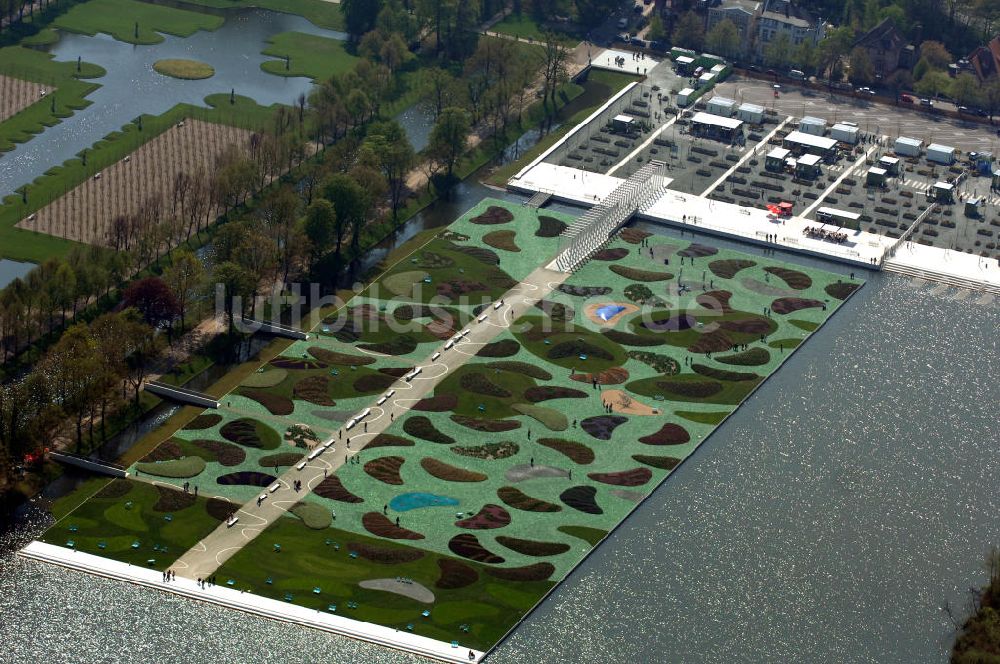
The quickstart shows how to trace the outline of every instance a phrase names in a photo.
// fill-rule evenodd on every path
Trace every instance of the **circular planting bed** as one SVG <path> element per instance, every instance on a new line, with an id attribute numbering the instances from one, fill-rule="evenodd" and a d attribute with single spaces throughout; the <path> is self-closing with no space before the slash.
<path id="1" fill-rule="evenodd" d="M 364 499 L 355 495 L 343 486 L 342 481 L 335 474 L 326 478 L 314 488 L 313 492 L 318 496 L 332 500 L 352 504 L 364 502 Z"/>
<path id="2" fill-rule="evenodd" d="M 362 524 L 367 531 L 376 536 L 390 539 L 405 540 L 418 540 L 426 538 L 423 534 L 397 526 L 391 519 L 379 512 L 368 512 L 362 516 Z"/>
<path id="3" fill-rule="evenodd" d="M 557 512 L 562 510 L 562 506 L 529 496 L 516 488 L 507 486 L 498 489 L 497 494 L 501 501 L 510 507 L 523 511 L 531 512 L 546 513 Z"/>
<path id="4" fill-rule="evenodd" d="M 609 440 L 612 436 L 614 429 L 628 421 L 627 417 L 616 415 L 602 415 L 586 418 L 580 422 L 580 428 L 598 440 Z"/>
<path id="5" fill-rule="evenodd" d="M 510 513 L 501 506 L 493 504 L 487 504 L 475 515 L 458 521 L 454 524 L 458 527 L 465 529 L 496 529 L 505 527 L 510 524 L 511 520 Z"/>
<path id="6" fill-rule="evenodd" d="M 215 73 L 214 67 L 206 63 L 194 60 L 184 59 L 161 59 L 153 63 L 153 68 L 157 73 L 174 78 L 186 80 L 202 80 L 212 77 Z"/>
<path id="7" fill-rule="evenodd" d="M 444 481 L 457 482 L 480 482 L 488 479 L 487 475 L 451 465 L 430 457 L 426 457 L 420 460 L 421 467 L 429 474 L 436 478 Z"/>
<path id="8" fill-rule="evenodd" d="M 481 563 L 498 564 L 505 562 L 504 558 L 489 551 L 481 544 L 476 536 L 472 534 L 459 534 L 449 540 L 448 547 L 453 553 L 461 557 L 476 561 Z"/>

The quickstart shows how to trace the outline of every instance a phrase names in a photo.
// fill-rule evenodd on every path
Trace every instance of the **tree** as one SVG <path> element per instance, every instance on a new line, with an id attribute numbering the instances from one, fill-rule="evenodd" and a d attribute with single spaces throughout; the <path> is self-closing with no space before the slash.
<path id="1" fill-rule="evenodd" d="M 819 52 L 817 63 L 819 75 L 830 72 L 830 83 L 833 83 L 835 66 L 850 50 L 854 40 L 854 31 L 848 26 L 843 26 L 829 31 L 819 46 Z"/>
<path id="2" fill-rule="evenodd" d="M 77 448 L 78 452 L 82 442 L 83 421 L 90 408 L 91 403 L 96 399 L 95 385 L 102 361 L 96 351 L 96 345 L 85 324 L 76 324 L 67 329 L 49 350 L 41 362 L 39 369 L 46 378 L 55 401 L 59 404 L 63 412 L 75 421 Z"/>
<path id="3" fill-rule="evenodd" d="M 232 333 L 237 303 L 239 303 L 239 311 L 241 315 L 245 312 L 248 300 L 256 286 L 252 276 L 242 266 L 230 261 L 219 264 L 214 270 L 213 277 L 215 284 L 216 302 L 218 303 L 220 298 L 230 335 Z"/>
<path id="4" fill-rule="evenodd" d="M 450 186 L 455 166 L 465 150 L 471 128 L 468 114 L 465 110 L 455 107 L 450 107 L 443 110 L 431 133 L 427 153 L 436 162 L 446 169 L 447 181 Z"/>
<path id="5" fill-rule="evenodd" d="M 358 38 L 373 29 L 378 15 L 382 7 L 382 0 L 341 0 L 340 7 L 344 17 L 346 31 L 354 38 Z"/>
<path id="6" fill-rule="evenodd" d="M 304 231 L 310 243 L 311 264 L 315 266 L 320 259 L 328 253 L 333 244 L 336 232 L 336 214 L 333 206 L 328 200 L 319 198 L 307 208 L 304 226 Z"/>
<path id="7" fill-rule="evenodd" d="M 915 91 L 920 94 L 929 97 L 935 97 L 948 90 L 951 84 L 951 79 L 946 73 L 939 71 L 931 70 L 915 83 Z"/>
<path id="8" fill-rule="evenodd" d="M 560 42 L 554 33 L 548 32 L 545 36 L 545 59 L 543 73 L 543 105 L 547 106 L 547 99 L 551 97 L 554 111 L 557 87 L 566 79 L 569 52 Z"/>
<path id="9" fill-rule="evenodd" d="M 730 19 L 724 19 L 715 25 L 709 32 L 706 37 L 706 46 L 709 51 L 713 53 L 728 58 L 736 57 L 740 52 L 740 36 L 736 26 Z"/>
<path id="10" fill-rule="evenodd" d="M 921 43 L 920 50 L 921 58 L 926 60 L 929 65 L 934 69 L 938 69 L 945 70 L 953 61 L 953 57 L 941 42 L 932 40 L 928 40 Z"/>
<path id="11" fill-rule="evenodd" d="M 893 93 L 898 104 L 899 94 L 904 91 L 912 90 L 913 86 L 913 77 L 909 72 L 903 69 L 899 69 L 889 76 L 886 80 L 886 84 Z"/>
<path id="12" fill-rule="evenodd" d="M 977 107 L 982 106 L 986 96 L 980 86 L 978 81 L 975 76 L 967 72 L 963 72 L 956 77 L 951 83 L 949 91 L 956 104 L 960 105 Z"/>
<path id="13" fill-rule="evenodd" d="M 650 22 L 647 36 L 650 41 L 661 41 L 667 38 L 667 34 L 662 19 L 659 14 L 654 14 Z"/>
<path id="14" fill-rule="evenodd" d="M 854 86 L 869 85 L 874 82 L 875 78 L 874 66 L 866 49 L 857 46 L 851 53 L 850 59 L 849 80 Z"/>
<path id="15" fill-rule="evenodd" d="M 335 211 L 335 219 L 336 241 L 334 252 L 339 255 L 341 251 L 345 232 L 348 227 L 353 228 L 363 223 L 368 204 L 366 193 L 354 178 L 344 173 L 339 173 L 330 177 L 326 182 L 323 188 L 324 197 L 331 202 Z"/>
<path id="16" fill-rule="evenodd" d="M 363 149 L 369 150 L 388 186 L 393 219 L 397 220 L 398 210 L 407 191 L 406 179 L 415 162 L 415 153 L 405 131 L 394 119 L 370 127 L 368 136 L 363 145 Z"/>
<path id="17" fill-rule="evenodd" d="M 179 304 L 169 286 L 160 277 L 148 277 L 134 282 L 127 287 L 123 294 L 122 300 L 124 308 L 133 307 L 139 311 L 147 324 L 154 328 L 168 328 L 179 314 Z"/>
<path id="18" fill-rule="evenodd" d="M 140 313 L 134 309 L 126 309 L 122 314 L 121 323 L 123 354 L 126 359 L 126 380 L 132 388 L 135 408 L 139 406 L 139 395 L 142 385 L 149 373 L 152 361 L 158 356 L 160 348 L 159 338 L 151 327 L 144 322 Z"/>
<path id="19" fill-rule="evenodd" d="M 193 252 L 181 249 L 175 252 L 172 264 L 164 272 L 163 279 L 171 291 L 177 303 L 177 308 L 181 331 L 183 333 L 188 305 L 200 290 L 204 277 L 204 269 L 201 262 Z"/>
<path id="20" fill-rule="evenodd" d="M 695 12 L 689 10 L 680 16 L 672 33 L 672 41 L 679 46 L 700 51 L 703 45 L 705 39 L 705 35 L 702 20 Z"/>
<path id="21" fill-rule="evenodd" d="M 812 40 L 806 39 L 799 46 L 794 49 L 792 60 L 802 71 L 808 75 L 812 75 L 816 73 L 819 64 L 820 52 L 818 47 Z"/>
<path id="22" fill-rule="evenodd" d="M 608 17 L 622 4 L 617 0 L 575 0 L 578 16 L 581 23 L 588 28 L 593 28 L 598 26 L 608 19 Z M 545 16 L 547 19 L 551 13 Z"/>
<path id="23" fill-rule="evenodd" d="M 781 69 L 785 69 L 790 61 L 792 50 L 792 44 L 787 34 L 782 33 L 764 47 L 763 54 L 766 62 L 769 66 Z"/>
<path id="24" fill-rule="evenodd" d="M 991 121 L 996 113 L 1000 112 L 1000 79 L 995 78 L 984 86 L 983 93 L 985 109 L 988 113 Z"/>

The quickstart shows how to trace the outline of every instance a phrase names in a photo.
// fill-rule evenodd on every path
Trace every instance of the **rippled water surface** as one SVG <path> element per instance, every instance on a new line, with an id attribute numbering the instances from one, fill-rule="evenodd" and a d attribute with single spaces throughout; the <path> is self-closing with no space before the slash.
<path id="1" fill-rule="evenodd" d="M 997 436 L 1000 308 L 971 298 L 956 302 L 951 291 L 933 294 L 897 277 L 874 275 L 868 285 L 771 379 L 492 655 L 495 663 L 558 662 L 945 662 L 952 638 L 950 624 L 940 608 L 946 599 L 961 605 L 966 587 L 983 583 L 982 560 L 990 544 L 1000 543 Z M 0 561 L 0 658 L 22 663 L 42 656 L 53 662 L 221 662 L 410 662 L 418 659 L 348 640 L 7 557 Z M 27 526 L 15 536 L 31 538 Z"/>

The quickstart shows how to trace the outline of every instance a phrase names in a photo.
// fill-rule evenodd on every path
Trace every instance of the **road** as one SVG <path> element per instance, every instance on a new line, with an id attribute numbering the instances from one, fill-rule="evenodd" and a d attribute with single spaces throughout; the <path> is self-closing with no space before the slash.
<path id="1" fill-rule="evenodd" d="M 440 345 L 420 364 L 423 372 L 408 383 L 401 379 L 391 387 L 396 393 L 382 408 L 373 403 L 366 427 L 360 424 L 349 432 L 342 428 L 331 438 L 334 442 L 327 450 L 311 461 L 304 456 L 307 465 L 300 471 L 293 467 L 278 479 L 279 488 L 272 494 L 267 488 L 261 489 L 266 498 L 262 503 L 252 500 L 237 510 L 238 523 L 230 528 L 224 523 L 179 558 L 172 567 L 177 574 L 192 579 L 204 578 L 211 575 L 229 559 L 307 495 L 326 477 L 333 474 L 352 457 L 363 452 L 364 445 L 393 424 L 395 417 L 403 415 L 418 401 L 431 393 L 444 376 L 466 363 L 483 346 L 508 328 L 516 318 L 568 278 L 569 274 L 538 268 L 503 296 L 503 307 L 486 309 L 487 318 L 483 322 L 473 321 L 465 329 L 469 330 L 467 336 L 449 350 Z M 296 479 L 302 482 L 302 490 L 295 492 L 293 488 Z M 156 483 L 152 478 L 139 477 L 138 479 Z M 434 353 L 441 353 L 436 361 L 431 359 Z"/>
<path id="2" fill-rule="evenodd" d="M 791 86 L 783 82 L 779 98 L 773 97 L 772 81 L 743 77 L 735 75 L 715 88 L 715 94 L 736 99 L 738 103 L 749 102 L 776 109 L 780 115 L 791 115 L 798 117 L 809 115 L 825 118 L 831 123 L 843 120 L 856 122 L 864 132 L 881 134 L 895 138 L 900 135 L 921 139 L 928 143 L 941 143 L 955 147 L 963 151 L 989 151 L 1000 155 L 1000 140 L 991 126 L 959 120 L 949 117 L 924 113 L 906 103 L 895 106 L 866 101 L 862 99 Z"/>

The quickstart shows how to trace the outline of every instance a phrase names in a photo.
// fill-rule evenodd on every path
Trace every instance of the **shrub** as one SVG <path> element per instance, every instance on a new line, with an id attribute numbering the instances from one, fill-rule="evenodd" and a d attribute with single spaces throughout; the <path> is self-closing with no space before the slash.
<path id="1" fill-rule="evenodd" d="M 632 350 L 627 352 L 628 357 L 644 363 L 651 367 L 659 373 L 672 375 L 680 373 L 680 365 L 678 361 L 671 357 L 646 351 L 640 351 Z"/>
<path id="2" fill-rule="evenodd" d="M 624 292 L 625 297 L 631 301 L 641 303 L 645 303 L 652 300 L 654 296 L 653 292 L 649 287 L 642 284 L 631 284 L 625 287 Z"/>
<path id="3" fill-rule="evenodd" d="M 522 415 L 530 417 L 534 419 L 550 430 L 555 431 L 562 431 L 568 428 L 569 424 L 566 415 L 559 411 L 551 408 L 520 403 L 512 404 L 511 408 Z"/>
<path id="4" fill-rule="evenodd" d="M 491 460 L 507 458 L 516 455 L 519 451 L 519 445 L 511 441 L 504 441 L 474 446 L 456 446 L 451 448 L 451 451 L 457 454 L 485 460 Z"/>
<path id="5" fill-rule="evenodd" d="M 332 519 L 332 515 L 330 511 L 321 506 L 311 502 L 303 502 L 299 501 L 289 511 L 302 520 L 303 524 L 308 528 L 315 530 L 322 530 L 327 528 L 331 525 Z"/>

